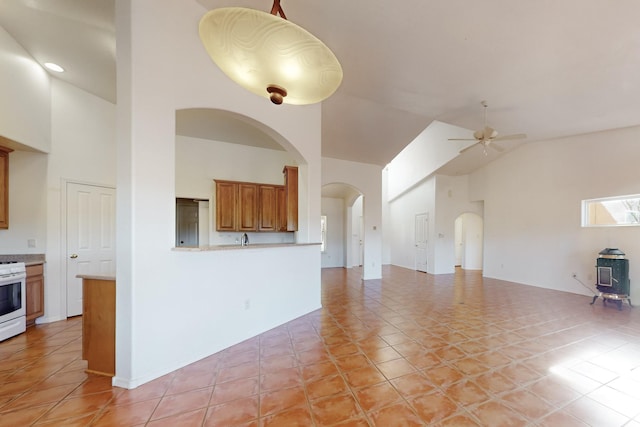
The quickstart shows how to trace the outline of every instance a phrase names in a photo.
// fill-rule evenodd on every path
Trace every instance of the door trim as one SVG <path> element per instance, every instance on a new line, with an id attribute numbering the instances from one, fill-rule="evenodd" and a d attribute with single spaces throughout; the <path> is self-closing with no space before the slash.
<path id="1" fill-rule="evenodd" d="M 61 208 L 60 223 L 60 234 L 59 238 L 60 242 L 59 265 L 60 295 L 60 320 L 66 319 L 68 310 L 67 307 L 67 248 L 67 203 L 68 199 L 67 190 L 68 184 L 76 184 L 113 189 L 115 192 L 117 187 L 94 182 L 65 178 L 60 178 L 60 204 Z"/>

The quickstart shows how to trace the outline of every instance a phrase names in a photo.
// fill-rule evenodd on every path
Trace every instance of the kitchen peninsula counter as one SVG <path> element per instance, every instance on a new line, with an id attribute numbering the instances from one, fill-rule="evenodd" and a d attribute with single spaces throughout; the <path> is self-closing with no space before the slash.
<path id="1" fill-rule="evenodd" d="M 108 376 L 115 376 L 115 303 L 116 289 L 114 276 L 100 275 L 80 275 L 75 276 L 83 280 L 82 353 L 82 358 L 87 361 L 87 372 Z"/>
<path id="2" fill-rule="evenodd" d="M 187 252 L 197 252 L 216 251 L 239 250 L 259 249 L 282 248 L 286 248 L 306 246 L 318 246 L 322 243 L 258 243 L 256 244 L 251 244 L 244 246 L 237 244 L 214 245 L 198 247 L 177 247 L 173 248 L 174 251 Z"/>

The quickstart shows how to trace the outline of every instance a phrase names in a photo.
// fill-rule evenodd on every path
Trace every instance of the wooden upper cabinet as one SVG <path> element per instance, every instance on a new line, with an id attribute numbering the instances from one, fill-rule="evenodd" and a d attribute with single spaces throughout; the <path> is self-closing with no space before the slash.
<path id="1" fill-rule="evenodd" d="M 238 184 L 233 182 L 223 181 L 216 181 L 216 231 L 237 231 L 237 217 L 236 206 L 238 198 Z"/>
<path id="2" fill-rule="evenodd" d="M 287 218 L 286 195 L 286 191 L 284 186 L 276 186 L 276 231 L 283 232 L 287 232 Z"/>
<path id="3" fill-rule="evenodd" d="M 280 185 L 244 182 L 220 180 L 215 180 L 216 197 L 216 231 L 256 231 L 271 232 L 278 231 L 285 232 L 298 230 L 298 167 L 286 166 L 284 170 L 285 185 Z"/>
<path id="4" fill-rule="evenodd" d="M 8 229 L 9 225 L 9 196 L 8 192 L 9 170 L 9 153 L 14 150 L 0 146 L 0 229 Z"/>
<path id="5" fill-rule="evenodd" d="M 276 224 L 277 226 L 277 207 L 276 188 L 280 186 L 261 184 L 258 187 L 259 198 L 258 205 L 258 215 L 259 219 L 258 224 L 258 231 L 277 231 Z"/>
<path id="6" fill-rule="evenodd" d="M 257 231 L 258 215 L 258 208 L 257 204 L 258 200 L 258 187 L 256 184 L 248 183 L 239 183 L 238 186 L 238 231 Z"/>
<path id="7" fill-rule="evenodd" d="M 285 180 L 286 214 L 287 221 L 286 222 L 287 226 L 286 231 L 298 231 L 298 167 L 292 166 L 285 166 L 283 171 Z"/>

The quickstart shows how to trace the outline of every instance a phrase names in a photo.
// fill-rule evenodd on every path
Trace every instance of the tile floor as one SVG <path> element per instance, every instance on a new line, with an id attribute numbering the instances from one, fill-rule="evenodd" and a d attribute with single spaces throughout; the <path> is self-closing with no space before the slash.
<path id="1" fill-rule="evenodd" d="M 305 426 L 562 426 L 640 426 L 640 309 L 590 303 L 591 298 L 482 278 L 479 273 L 459 271 L 454 275 L 433 276 L 395 267 L 384 267 L 382 280 L 361 282 L 359 269 L 327 269 L 322 272 L 324 308 L 130 391 L 112 387 L 109 378 L 85 374 L 81 353 L 81 320 L 77 318 L 31 328 L 27 333 L 0 343 L 0 426 Z"/>

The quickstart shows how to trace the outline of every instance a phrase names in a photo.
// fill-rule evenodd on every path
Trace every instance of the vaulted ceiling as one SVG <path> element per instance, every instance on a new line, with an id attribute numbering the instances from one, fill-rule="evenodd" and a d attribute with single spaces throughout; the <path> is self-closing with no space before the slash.
<path id="1" fill-rule="evenodd" d="M 334 95 L 322 103 L 322 156 L 385 165 L 435 119 L 471 130 L 483 126 L 481 100 L 489 101 L 489 123 L 502 134 L 527 133 L 526 144 L 541 140 L 640 124 L 640 3 L 635 0 L 560 0 L 483 0 L 406 0 L 399 3 L 377 0 L 281 0 L 288 19 L 310 31 L 330 47 L 341 62 L 345 79 Z M 68 70 L 58 77 L 111 102 L 116 102 L 114 0 L 1 0 L 0 5 L 0 25 L 41 63 L 53 60 Z M 226 6 L 242 6 L 268 11 L 271 6 L 270 0 L 175 0 L 200 2 L 204 10 Z M 455 172 L 465 173 L 487 161 L 480 151 L 471 150 L 464 155 L 477 158 Z"/>

